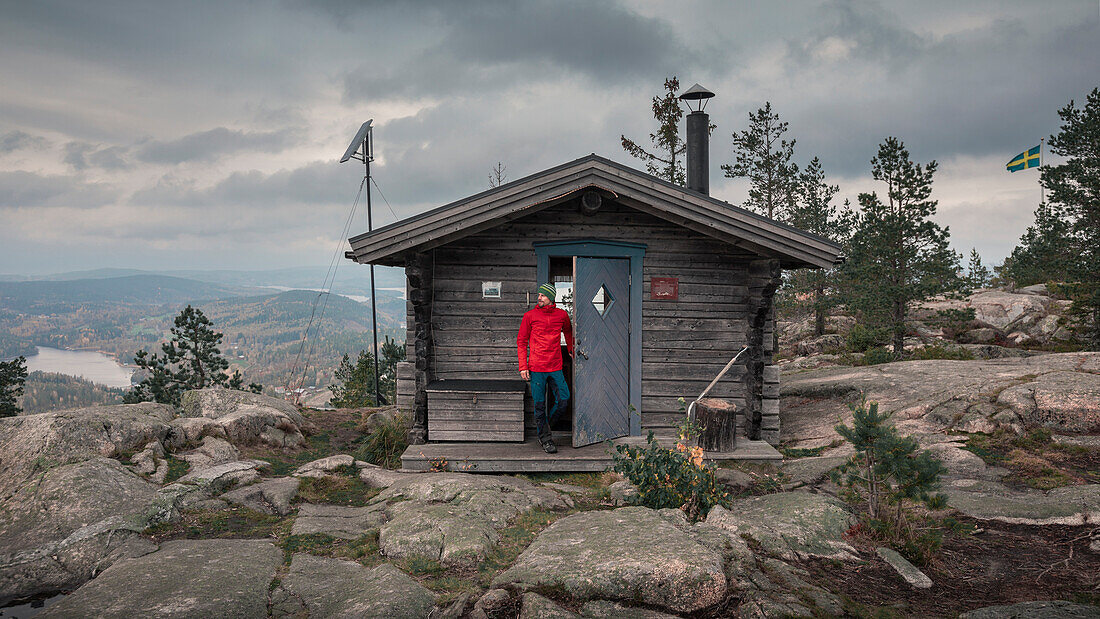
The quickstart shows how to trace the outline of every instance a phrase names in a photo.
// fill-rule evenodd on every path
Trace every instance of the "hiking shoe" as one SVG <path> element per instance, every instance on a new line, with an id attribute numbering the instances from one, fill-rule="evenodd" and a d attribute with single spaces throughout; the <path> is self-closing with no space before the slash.
<path id="1" fill-rule="evenodd" d="M 549 439 L 542 442 L 542 446 L 545 452 L 549 454 L 557 453 L 558 450 L 555 443 L 550 439 Z"/>

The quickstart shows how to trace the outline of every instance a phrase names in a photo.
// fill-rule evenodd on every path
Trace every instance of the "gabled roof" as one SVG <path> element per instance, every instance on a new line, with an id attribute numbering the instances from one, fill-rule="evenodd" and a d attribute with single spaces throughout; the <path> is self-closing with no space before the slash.
<path id="1" fill-rule="evenodd" d="M 576 196 L 582 190 L 595 189 L 623 204 L 700 233 L 766 256 L 778 258 L 785 267 L 828 267 L 840 261 L 840 246 L 830 241 L 722 201 L 679 186 L 599 156 L 592 154 L 349 239 L 352 247 L 347 257 L 360 263 L 403 264 L 403 255 L 411 251 L 424 251 L 533 213 Z"/>

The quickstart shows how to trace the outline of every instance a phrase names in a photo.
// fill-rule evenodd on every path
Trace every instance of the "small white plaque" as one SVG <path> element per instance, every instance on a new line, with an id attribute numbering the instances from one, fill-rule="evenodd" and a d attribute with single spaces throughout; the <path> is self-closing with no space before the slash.
<path id="1" fill-rule="evenodd" d="M 501 298 L 501 290 L 502 282 L 483 282 L 482 286 L 483 292 L 483 298 Z"/>

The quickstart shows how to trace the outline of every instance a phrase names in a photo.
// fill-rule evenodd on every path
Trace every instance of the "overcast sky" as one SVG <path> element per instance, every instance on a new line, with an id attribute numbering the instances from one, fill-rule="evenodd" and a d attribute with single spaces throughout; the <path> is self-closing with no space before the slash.
<path id="1" fill-rule="evenodd" d="M 484 190 L 493 164 L 503 162 L 510 181 L 592 152 L 642 168 L 619 147 L 620 133 L 645 143 L 654 127 L 649 100 L 673 74 L 685 88 L 697 81 L 718 94 L 706 108 L 718 126 L 711 143 L 711 195 L 739 204 L 745 199 L 745 183 L 723 178 L 719 166 L 732 160 L 731 133 L 745 128 L 749 112 L 769 101 L 790 127 L 799 164 L 817 155 L 844 198 L 879 188 L 870 178 L 870 159 L 885 136 L 899 136 L 918 162 L 939 161 L 933 194 L 956 251 L 976 247 L 988 264 L 1001 262 L 1029 223 L 1040 196 L 1036 170 L 1007 174 L 1008 159 L 1058 130 L 1057 109 L 1100 85 L 1100 4 L 1097 0 L 896 2 L 564 1 L 411 2 L 350 0 L 263 2 L 0 2 L 0 273 L 41 273 L 107 267 L 168 268 L 270 268 L 328 264 L 363 176 L 361 164 L 336 162 L 365 119 L 375 119 L 376 181 L 389 204 L 374 192 L 375 223 L 383 224 Z M 362 213 L 351 232 L 366 231 Z"/>

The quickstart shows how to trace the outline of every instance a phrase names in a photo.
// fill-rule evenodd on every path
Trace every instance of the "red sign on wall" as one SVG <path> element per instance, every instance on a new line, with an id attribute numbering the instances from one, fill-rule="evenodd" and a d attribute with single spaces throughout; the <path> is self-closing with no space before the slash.
<path id="1" fill-rule="evenodd" d="M 653 277 L 651 280 L 651 299 L 658 300 L 678 300 L 678 278 L 668 277 Z"/>

